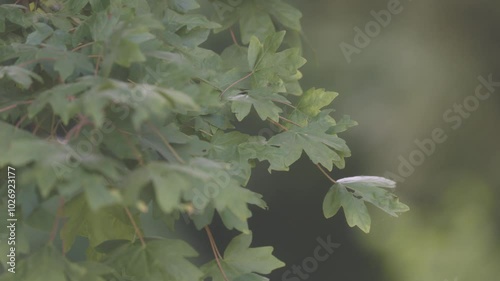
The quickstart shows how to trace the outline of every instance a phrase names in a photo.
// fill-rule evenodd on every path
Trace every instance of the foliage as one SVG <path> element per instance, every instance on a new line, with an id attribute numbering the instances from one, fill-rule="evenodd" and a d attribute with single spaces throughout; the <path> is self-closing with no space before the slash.
<path id="1" fill-rule="evenodd" d="M 20 173 L 16 198 L 18 225 L 16 274 L 10 274 L 5 256 L 0 258 L 4 273 L 0 280 L 205 280 L 266 280 L 262 275 L 285 265 L 272 255 L 273 247 L 250 248 L 252 237 L 248 224 L 253 205 L 266 209 L 262 196 L 246 188 L 252 169 L 258 161 L 269 163 L 269 171 L 285 171 L 304 154 L 324 173 L 345 166 L 345 159 L 351 153 L 345 142 L 337 134 L 357 124 L 347 116 L 336 122 L 328 107 L 338 93 L 313 88 L 303 92 L 298 81 L 302 76 L 299 68 L 306 62 L 300 51 L 300 12 L 281 0 L 225 1 L 87 0 L 41 1 L 39 7 L 10 4 L 0 4 L 0 89 L 0 168 L 14 167 Z M 387 188 L 394 188 L 394 182 L 376 177 L 356 177 L 336 181 L 329 177 L 334 185 L 326 195 L 323 207 L 326 218 L 333 216 L 342 206 L 348 223 L 368 233 L 371 219 L 363 202 L 369 202 L 392 215 L 409 210 Z M 149 237 L 147 228 L 140 223 L 145 217 L 173 228 L 180 215 L 192 221 L 198 229 L 205 229 L 211 238 L 209 227 L 216 213 L 226 227 L 240 232 L 220 255 L 211 237 L 215 259 L 201 266 L 189 258 L 198 256 L 194 248 L 179 238 Z M 241 132 L 240 120 L 254 116 L 280 129 L 270 138 Z M 218 31 L 232 36 L 234 41 L 219 53 L 210 49 L 210 38 Z M 73 260 L 65 255 L 79 250 L 73 248 L 75 239 L 87 239 L 86 261 Z M 37 237 L 21 234 L 26 229 L 40 233 Z M 9 235 L 2 229 L 2 241 Z M 6 210 L 7 199 L 2 199 L 2 205 Z"/>

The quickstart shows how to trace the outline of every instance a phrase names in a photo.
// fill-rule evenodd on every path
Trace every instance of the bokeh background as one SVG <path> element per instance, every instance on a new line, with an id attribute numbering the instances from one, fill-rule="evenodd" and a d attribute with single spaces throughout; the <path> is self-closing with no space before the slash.
<path id="1" fill-rule="evenodd" d="M 341 246 L 309 276 L 307 280 L 378 281 L 456 281 L 469 280 L 500 281 L 500 142 L 500 87 L 474 110 L 455 131 L 442 116 L 456 104 L 462 104 L 467 96 L 474 95 L 479 76 L 487 77 L 491 74 L 494 81 L 500 81 L 500 1 L 456 0 L 434 1 L 430 0 L 400 1 L 402 9 L 359 54 L 353 54 L 349 64 L 339 46 L 343 42 L 354 45 L 355 27 L 363 29 L 373 18 L 370 11 L 387 10 L 388 0 L 358 1 L 289 1 L 301 9 L 306 40 L 304 55 L 309 61 L 303 69 L 303 88 L 320 87 L 339 92 L 340 96 L 334 101 L 335 117 L 350 115 L 360 125 L 341 135 L 348 143 L 353 153 L 344 170 L 334 170 L 333 175 L 337 178 L 356 175 L 383 175 L 389 172 L 397 173 L 402 158 L 408 160 L 410 153 L 418 149 L 414 141 L 430 138 L 434 129 L 441 128 L 448 138 L 429 157 L 399 184 L 396 192 L 412 209 L 398 218 L 392 218 L 373 207 L 369 209 L 372 216 L 372 229 L 370 235 L 348 227 L 342 213 L 327 221 L 322 214 L 321 203 L 330 184 L 306 158 L 292 166 L 290 173 L 267 173 L 266 164 L 258 167 L 248 188 L 263 194 L 270 207 L 269 211 L 256 210 L 250 223 L 254 236 L 254 245 L 275 245 L 275 255 L 287 263 L 287 267 L 276 271 L 271 276 L 271 280 L 281 280 L 284 272 L 313 254 L 318 237 L 328 237 Z M 221 227 L 215 227 L 216 237 L 222 247 L 234 235 Z"/>

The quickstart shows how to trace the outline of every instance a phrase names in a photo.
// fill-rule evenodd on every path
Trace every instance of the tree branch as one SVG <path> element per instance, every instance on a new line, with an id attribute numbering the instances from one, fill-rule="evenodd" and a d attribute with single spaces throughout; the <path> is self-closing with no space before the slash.
<path id="1" fill-rule="evenodd" d="M 124 207 L 125 210 L 129 219 L 131 222 L 140 241 L 143 248 L 146 247 L 146 244 L 144 240 L 143 236 L 134 219 L 128 207 Z"/>

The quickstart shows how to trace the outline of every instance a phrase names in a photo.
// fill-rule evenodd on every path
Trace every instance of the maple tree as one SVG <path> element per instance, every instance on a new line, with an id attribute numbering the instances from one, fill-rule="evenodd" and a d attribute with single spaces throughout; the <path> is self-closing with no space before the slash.
<path id="1" fill-rule="evenodd" d="M 335 121 L 328 107 L 338 93 L 313 88 L 303 92 L 299 82 L 302 75 L 299 69 L 306 61 L 301 55 L 300 11 L 281 0 L 219 1 L 174 0 L 169 1 L 141 0 L 69 0 L 65 1 L 42 1 L 40 7 L 6 4 L 0 5 L 0 89 L 0 168 L 14 167 L 20 174 L 17 192 L 17 261 L 15 274 L 7 273 L 8 259 L 2 254 L 0 261 L 4 272 L 0 280 L 205 280 L 267 280 L 262 276 L 285 264 L 272 255 L 273 247 L 251 247 L 252 235 L 247 222 L 252 214 L 250 204 L 266 209 L 266 204 L 261 195 L 246 188 L 256 162 L 267 162 L 270 171 L 287 171 L 304 153 L 332 183 L 323 203 L 325 217 L 333 217 L 342 206 L 348 224 L 369 233 L 370 219 L 365 203 L 369 202 L 393 216 L 409 209 L 390 191 L 395 185 L 393 181 L 378 177 L 356 177 L 334 180 L 327 171 L 345 167 L 345 160 L 351 153 L 346 143 L 338 134 L 357 124 L 347 116 Z M 196 250 L 183 240 L 144 235 L 149 231 L 140 223 L 143 216 L 173 228 L 182 214 L 209 236 L 215 259 L 204 264 L 196 264 L 190 258 L 198 256 Z M 280 130 L 269 138 L 239 132 L 238 123 L 252 114 Z M 241 231 L 220 254 L 209 228 L 216 213 L 228 229 Z M 221 53 L 207 47 L 211 37 L 218 32 L 226 32 L 234 39 Z M 86 261 L 74 261 L 66 256 L 79 237 L 87 240 Z M 37 230 L 49 237 L 42 242 L 27 232 Z M 2 210 L 7 209 L 6 187 L 2 192 Z M 9 234 L 3 228 L 0 232 L 3 242 Z M 0 250 L 7 253 L 7 244 L 2 242 Z"/>

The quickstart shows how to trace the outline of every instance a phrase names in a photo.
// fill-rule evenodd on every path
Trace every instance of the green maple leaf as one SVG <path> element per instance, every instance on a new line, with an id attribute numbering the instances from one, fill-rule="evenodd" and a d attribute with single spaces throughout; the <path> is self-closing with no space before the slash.
<path id="1" fill-rule="evenodd" d="M 241 37 L 242 35 L 242 43 L 247 44 L 252 36 L 256 36 L 260 38 L 264 38 L 269 34 L 275 31 L 273 23 L 270 17 L 267 13 L 262 13 L 260 5 L 256 2 L 252 1 L 247 1 L 242 4 L 241 10 L 245 10 L 246 12 L 240 14 L 240 20 L 239 18 Z"/>
<path id="2" fill-rule="evenodd" d="M 307 154 L 313 163 L 320 164 L 331 171 L 334 165 L 342 169 L 345 165 L 344 156 L 350 156 L 350 151 L 344 140 L 334 135 L 325 133 L 331 125 L 320 119 L 311 121 L 306 127 L 295 127 L 272 137 L 267 144 L 278 147 L 282 150 L 283 155 L 287 154 L 295 156 L 286 163 L 287 167 L 298 159 L 303 151 Z"/>
<path id="3" fill-rule="evenodd" d="M 71 262 L 62 255 L 60 251 L 50 244 L 43 247 L 32 255 L 25 259 L 20 260 L 16 268 L 16 274 L 3 274 L 0 278 L 3 281 L 17 280 L 30 281 L 40 281 L 44 280 L 59 281 L 88 280 L 91 281 L 104 281 L 104 275 L 110 274 L 114 273 L 112 268 L 105 265 L 91 262 L 75 263 Z"/>
<path id="4" fill-rule="evenodd" d="M 321 89 L 311 88 L 303 94 L 299 100 L 296 109 L 302 112 L 310 117 L 315 117 L 320 113 L 322 108 L 329 105 L 338 95 L 338 93 L 329 91 L 325 91 L 325 89 Z"/>
<path id="5" fill-rule="evenodd" d="M 86 113 L 94 123 L 97 128 L 100 128 L 104 122 L 107 113 L 105 109 L 109 107 L 111 111 L 117 112 L 121 112 L 121 120 L 131 115 L 132 123 L 137 130 L 145 120 L 152 117 L 164 117 L 169 113 L 164 109 L 169 108 L 176 112 L 185 112 L 188 110 L 197 110 L 198 106 L 194 102 L 191 97 L 184 93 L 173 89 L 159 87 L 147 84 L 137 84 L 131 85 L 122 81 L 92 77 L 87 76 L 77 82 L 59 85 L 41 93 L 29 107 L 28 110 L 30 118 L 42 111 L 47 104 L 50 104 L 54 112 L 62 118 L 64 125 L 68 123 L 70 119 L 79 113 Z"/>
<path id="6" fill-rule="evenodd" d="M 256 36 L 260 39 L 264 39 L 269 34 L 273 33 L 276 29 L 273 20 L 278 23 L 287 28 L 297 32 L 301 32 L 300 19 L 302 16 L 301 12 L 292 6 L 280 0 L 258 0 L 254 1 L 245 1 L 234 7 L 234 2 L 228 1 L 229 5 L 224 2 L 218 2 L 214 3 L 215 13 L 214 19 L 219 20 L 222 27 L 217 29 L 216 32 L 219 32 L 228 28 L 238 22 L 239 24 L 243 44 L 247 44 L 252 36 Z"/>
<path id="7" fill-rule="evenodd" d="M 25 69 L 21 67 L 13 66 L 0 66 L 0 79 L 7 77 L 18 84 L 21 88 L 26 89 L 30 87 L 34 80 L 39 81 L 37 82 L 43 83 L 42 78 L 37 74 L 31 71 Z"/>
<path id="8" fill-rule="evenodd" d="M 249 248 L 252 240 L 252 233 L 248 234 L 241 234 L 233 239 L 228 245 L 225 250 L 221 261 L 222 267 L 227 276 L 231 280 L 266 280 L 268 279 L 257 274 L 268 274 L 273 270 L 284 266 L 285 264 L 272 255 L 273 247 L 265 247 Z M 205 274 L 205 277 L 210 277 L 215 281 L 222 281 L 224 278 L 215 260 L 214 260 L 200 267 Z"/>
<path id="9" fill-rule="evenodd" d="M 276 20 L 286 27 L 296 31 L 300 32 L 301 30 L 300 20 L 302 16 L 302 14 L 299 10 L 292 6 L 282 1 L 262 1 L 268 9 L 266 9 Z"/>
<path id="10" fill-rule="evenodd" d="M 252 90 L 239 94 L 230 97 L 229 100 L 232 101 L 231 108 L 236 117 L 239 121 L 243 120 L 250 112 L 252 106 L 254 107 L 257 113 L 262 120 L 270 119 L 274 121 L 279 121 L 279 115 L 282 111 L 282 109 L 274 104 L 275 101 L 278 101 L 282 103 L 290 103 L 287 99 L 282 96 L 267 89 L 255 89 L 257 90 Z"/>
<path id="11" fill-rule="evenodd" d="M 200 6 L 196 0 L 174 0 L 170 3 L 169 1 L 169 4 L 175 9 L 180 12 L 187 12 L 187 11 L 199 8 Z"/>
<path id="12" fill-rule="evenodd" d="M 229 168 L 226 164 L 201 158 L 191 164 L 194 169 L 198 169 L 204 172 L 208 177 L 202 180 L 193 181 L 193 187 L 190 191 L 186 193 L 185 199 L 193 203 L 197 216 L 194 217 L 195 224 L 199 230 L 211 222 L 215 210 L 219 213 L 225 226 L 229 229 L 236 229 L 245 233 L 249 232 L 247 220 L 251 217 L 252 213 L 247 205 L 255 205 L 261 208 L 267 208 L 266 204 L 262 199 L 261 195 L 241 186 L 237 179 L 233 177 Z"/>
<path id="13" fill-rule="evenodd" d="M 144 166 L 135 170 L 126 177 L 123 190 L 125 201 L 130 204 L 136 204 L 140 197 L 140 192 L 147 186 L 152 185 L 156 194 L 155 199 L 162 211 L 169 214 L 175 210 L 182 210 L 183 206 L 181 199 L 183 193 L 191 190 L 191 178 L 193 175 L 200 176 L 184 169 L 179 169 L 178 166 L 169 164 L 164 162 L 151 162 Z"/>
<path id="14" fill-rule="evenodd" d="M 349 226 L 353 227 L 357 226 L 366 233 L 370 231 L 371 220 L 365 202 L 369 202 L 393 216 L 397 216 L 397 213 L 409 211 L 409 207 L 399 201 L 398 197 L 384 188 L 395 188 L 395 182 L 381 177 L 364 176 L 355 177 L 339 179 L 336 184 L 332 186 L 326 195 L 323 204 L 323 211 L 326 218 L 329 218 L 335 215 L 342 206 L 344 213 Z"/>
<path id="15" fill-rule="evenodd" d="M 323 211 L 326 218 L 329 218 L 336 214 L 341 207 L 343 207 L 345 216 L 348 224 L 351 227 L 357 226 L 367 234 L 370 230 L 371 219 L 363 200 L 357 198 L 351 193 L 341 184 L 335 184 L 330 189 L 325 197 L 323 204 Z"/>
<path id="16" fill-rule="evenodd" d="M 226 162 L 231 164 L 229 172 L 241 185 L 246 185 L 251 175 L 251 171 L 252 167 L 249 161 L 250 158 L 242 154 L 239 148 L 240 145 L 247 142 L 249 138 L 248 135 L 236 131 L 224 133 L 221 131 L 217 131 L 210 140 L 211 146 L 207 155 L 210 159 L 214 159 Z"/>
<path id="17" fill-rule="evenodd" d="M 305 64 L 306 60 L 300 56 L 300 51 L 296 48 L 287 49 L 276 53 L 283 40 L 285 34 L 284 31 L 268 35 L 262 44 L 257 37 L 251 37 L 248 53 L 248 62 L 250 67 L 253 71 L 252 80 L 252 84 L 254 88 L 269 88 L 276 92 L 284 92 L 297 95 L 302 94 L 302 90 L 293 84 L 303 76 L 298 69 Z"/>
<path id="18" fill-rule="evenodd" d="M 88 237 L 91 247 L 95 247 L 105 241 L 115 239 L 120 239 L 133 240 L 136 234 L 134 229 L 123 207 L 119 206 L 114 206 L 102 208 L 96 211 L 90 209 L 86 198 L 82 196 L 78 196 L 64 205 L 64 216 L 68 218 L 61 231 L 61 236 L 66 250 L 69 250 L 73 244 L 77 236 Z"/>
<path id="19" fill-rule="evenodd" d="M 369 176 L 357 176 L 359 177 L 354 177 L 339 179 L 337 182 L 354 191 L 354 195 L 359 198 L 374 205 L 392 216 L 397 217 L 399 213 L 405 212 L 409 210 L 408 206 L 400 202 L 398 197 L 389 190 L 395 188 L 396 184 L 395 182 L 381 177 Z"/>
<path id="20" fill-rule="evenodd" d="M 126 244 L 112 252 L 104 262 L 131 280 L 138 281 L 172 280 L 181 281 L 193 281 L 200 280 L 203 274 L 197 267 L 187 260 L 187 258 L 194 257 L 198 255 L 196 251 L 185 242 L 181 240 L 166 239 L 148 241 L 144 247 L 137 244 Z"/>

